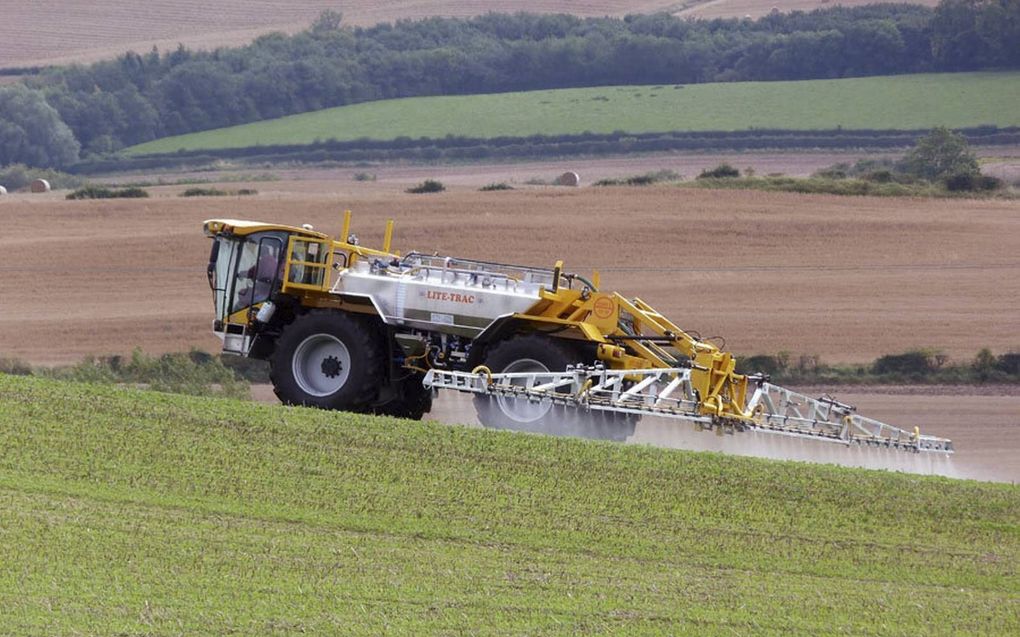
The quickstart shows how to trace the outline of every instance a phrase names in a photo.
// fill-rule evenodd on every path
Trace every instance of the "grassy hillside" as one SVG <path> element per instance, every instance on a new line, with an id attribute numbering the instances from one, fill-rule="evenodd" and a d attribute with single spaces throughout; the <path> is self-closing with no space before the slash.
<path id="1" fill-rule="evenodd" d="M 991 124 L 1002 126 L 1020 126 L 1020 72 L 935 74 L 789 82 L 751 82 L 670 86 L 623 86 L 464 96 L 425 97 L 367 103 L 335 108 L 233 127 L 161 139 L 132 147 L 131 153 L 162 153 L 185 149 L 237 148 L 263 144 L 298 144 L 328 139 L 349 140 L 360 138 L 391 139 L 402 136 L 439 138 L 450 134 L 480 137 L 575 134 L 587 131 L 606 134 L 620 129 L 631 133 L 670 131 L 728 131 L 758 128 L 799 129 L 916 129 L 941 125 L 961 127 Z"/>
<path id="2" fill-rule="evenodd" d="M 1015 487 L 551 438 L 0 376 L 0 622 L 2 634 L 267 634 L 271 633 L 420 634 L 825 634 L 1016 634 L 1020 629 L 1020 489 Z"/>

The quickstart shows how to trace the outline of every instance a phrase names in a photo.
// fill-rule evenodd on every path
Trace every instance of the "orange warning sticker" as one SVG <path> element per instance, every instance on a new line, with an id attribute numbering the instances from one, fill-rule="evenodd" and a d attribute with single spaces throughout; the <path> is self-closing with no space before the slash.
<path id="1" fill-rule="evenodd" d="M 593 303 L 593 312 L 596 317 L 600 319 L 607 319 L 615 312 L 615 303 L 609 296 L 601 296 Z"/>

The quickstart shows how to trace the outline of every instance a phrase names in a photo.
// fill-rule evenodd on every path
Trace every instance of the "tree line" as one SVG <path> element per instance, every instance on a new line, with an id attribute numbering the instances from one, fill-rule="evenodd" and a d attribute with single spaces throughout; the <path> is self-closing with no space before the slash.
<path id="1" fill-rule="evenodd" d="M 719 81 L 815 79 L 931 71 L 1020 67 L 1020 0 L 944 0 L 934 9 L 908 4 L 878 4 L 852 8 L 836 7 L 809 12 L 775 13 L 759 19 L 689 20 L 663 13 L 612 18 L 582 18 L 568 15 L 490 14 L 468 19 L 438 18 L 347 28 L 337 12 L 325 12 L 308 30 L 291 36 L 275 33 L 263 36 L 246 46 L 205 52 L 179 48 L 169 52 L 127 53 L 114 60 L 44 70 L 19 84 L 0 88 L 0 166 L 18 161 L 39 166 L 67 167 L 83 157 L 108 155 L 124 147 L 165 136 L 198 131 L 365 101 L 426 95 L 443 95 L 627 84 L 678 84 Z"/>

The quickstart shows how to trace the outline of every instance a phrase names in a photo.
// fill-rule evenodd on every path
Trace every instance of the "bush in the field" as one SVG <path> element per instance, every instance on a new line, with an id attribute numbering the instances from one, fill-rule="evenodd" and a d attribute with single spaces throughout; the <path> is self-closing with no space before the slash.
<path id="1" fill-rule="evenodd" d="M 179 196 L 186 197 L 209 196 L 225 196 L 229 194 L 227 191 L 215 188 L 203 187 L 195 187 L 184 190 Z"/>
<path id="2" fill-rule="evenodd" d="M 717 179 L 722 178 L 736 178 L 740 177 L 740 170 L 726 163 L 722 163 L 712 169 L 704 169 L 698 177 L 698 179 L 708 179 L 713 178 Z"/>
<path id="3" fill-rule="evenodd" d="M 413 194 L 435 193 L 445 191 L 445 186 L 437 180 L 427 179 L 420 184 L 406 190 L 406 192 Z"/>
<path id="4" fill-rule="evenodd" d="M 76 365 L 38 371 L 41 375 L 71 381 L 102 383 L 122 383 L 142 385 L 156 391 L 200 395 L 221 395 L 239 398 L 247 398 L 251 395 L 248 383 L 242 380 L 230 369 L 223 365 L 220 358 L 198 350 L 182 353 L 169 353 L 153 357 L 136 348 L 130 356 L 89 357 Z"/>
<path id="5" fill-rule="evenodd" d="M 0 373 L 14 375 L 31 375 L 33 371 L 31 365 L 18 358 L 6 357 L 0 357 Z"/>
<path id="6" fill-rule="evenodd" d="M 149 198 L 149 193 L 140 187 L 130 187 L 119 189 L 114 189 L 98 186 L 87 186 L 78 189 L 67 195 L 66 199 L 71 200 L 94 199 L 127 198 Z"/>

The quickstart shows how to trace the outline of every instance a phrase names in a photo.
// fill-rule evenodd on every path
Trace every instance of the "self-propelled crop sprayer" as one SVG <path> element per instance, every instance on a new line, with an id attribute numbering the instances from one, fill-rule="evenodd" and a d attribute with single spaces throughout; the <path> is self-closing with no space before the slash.
<path id="1" fill-rule="evenodd" d="M 217 307 L 213 330 L 222 338 L 224 352 L 270 361 L 273 388 L 283 403 L 418 418 L 431 409 L 433 393 L 446 389 L 472 393 L 479 418 L 486 426 L 531 428 L 568 419 L 592 423 L 633 424 L 644 415 L 689 421 L 702 428 L 729 431 L 753 430 L 913 451 L 952 452 L 951 441 L 899 428 L 856 414 L 854 408 L 828 397 L 813 398 L 771 384 L 765 375 L 737 373 L 734 356 L 682 329 L 641 300 L 599 290 L 598 272 L 588 278 L 564 271 L 560 261 L 548 269 L 412 252 L 402 255 L 390 249 L 394 224 L 388 222 L 382 250 L 364 248 L 350 231 L 350 212 L 346 212 L 340 239 L 303 227 L 225 219 L 205 221 L 204 231 L 213 241 L 207 272 Z"/>

